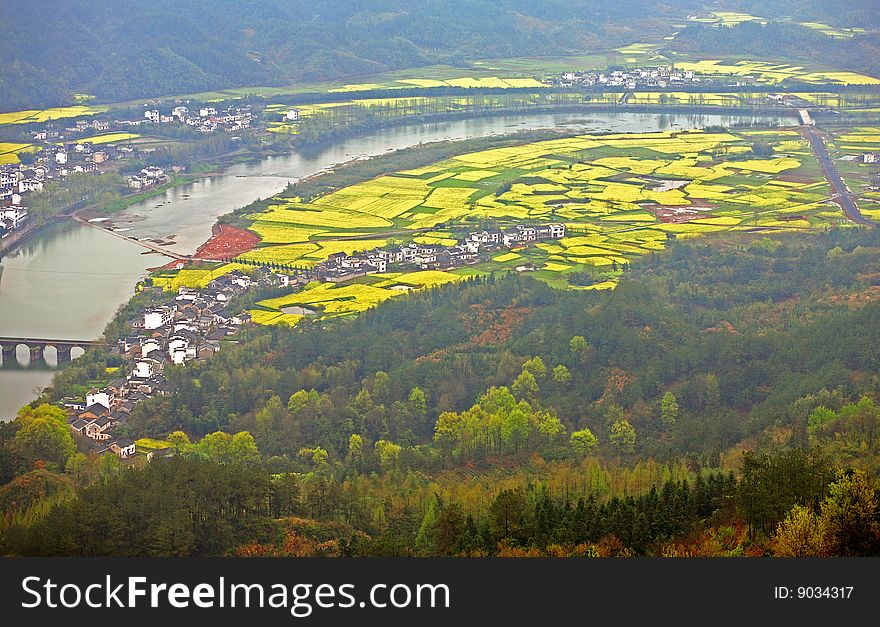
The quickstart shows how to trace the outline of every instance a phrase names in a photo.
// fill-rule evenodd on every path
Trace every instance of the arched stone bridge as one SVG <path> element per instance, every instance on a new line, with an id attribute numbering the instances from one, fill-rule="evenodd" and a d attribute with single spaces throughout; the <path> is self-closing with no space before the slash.
<path id="1" fill-rule="evenodd" d="M 45 348 L 52 346 L 56 349 L 58 364 L 65 363 L 71 361 L 71 352 L 73 348 L 80 348 L 85 350 L 91 347 L 106 346 L 106 342 L 99 340 L 56 339 L 24 337 L 6 337 L 0 336 L 0 348 L 2 348 L 2 362 L 6 364 L 16 360 L 16 350 L 19 345 L 26 345 L 30 352 L 30 361 L 34 363 L 43 361 Z"/>

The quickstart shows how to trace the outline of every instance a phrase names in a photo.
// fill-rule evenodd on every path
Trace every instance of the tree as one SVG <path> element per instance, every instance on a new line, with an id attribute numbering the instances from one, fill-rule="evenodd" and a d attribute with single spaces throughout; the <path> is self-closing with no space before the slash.
<path id="1" fill-rule="evenodd" d="M 187 449 L 191 444 L 188 436 L 182 431 L 174 431 L 166 437 L 166 441 L 172 444 L 178 453 L 180 453 Z"/>
<path id="2" fill-rule="evenodd" d="M 435 524 L 434 545 L 435 552 L 440 555 L 453 555 L 457 553 L 459 549 L 460 539 L 465 530 L 465 519 L 460 506 L 456 503 L 443 505 Z"/>
<path id="3" fill-rule="evenodd" d="M 589 455 L 594 452 L 598 445 L 598 440 L 589 428 L 585 428 L 572 433 L 569 440 L 571 448 L 576 455 L 583 456 Z"/>
<path id="4" fill-rule="evenodd" d="M 504 490 L 498 494 L 489 508 L 490 528 L 496 540 L 513 539 L 518 539 L 525 530 L 527 525 L 527 503 L 525 495 L 522 489 L 509 490 Z"/>
<path id="5" fill-rule="evenodd" d="M 519 451 L 528 439 L 530 427 L 529 420 L 529 414 L 522 408 L 518 406 L 508 413 L 503 419 L 501 426 L 501 435 L 502 441 L 506 447 L 511 448 L 515 451 Z"/>
<path id="6" fill-rule="evenodd" d="M 668 390 L 661 399 L 661 420 L 664 426 L 668 428 L 674 426 L 677 420 L 679 411 L 679 406 L 676 397 Z"/>
<path id="7" fill-rule="evenodd" d="M 390 441 L 380 439 L 374 444 L 379 458 L 380 466 L 384 472 L 397 467 L 402 449 L 401 446 Z"/>
<path id="8" fill-rule="evenodd" d="M 878 507 L 877 490 L 873 481 L 863 471 L 839 472 L 835 482 L 831 484 L 828 495 L 822 503 L 820 517 L 826 530 L 831 554 L 838 556 L 867 556 L 876 555 L 880 546 L 880 520 L 878 520 Z"/>
<path id="9" fill-rule="evenodd" d="M 546 366 L 540 356 L 535 356 L 523 364 L 522 370 L 523 374 L 527 372 L 532 374 L 536 380 L 539 380 L 546 376 L 547 370 Z"/>
<path id="10" fill-rule="evenodd" d="M 279 396 L 273 394 L 266 403 L 255 415 L 256 431 L 261 440 L 264 445 L 268 444 L 273 433 L 280 427 L 285 415 L 285 409 Z"/>
<path id="11" fill-rule="evenodd" d="M 423 517 L 416 536 L 415 545 L 417 551 L 424 555 L 431 555 L 435 553 L 435 546 L 434 542 L 435 530 L 437 522 L 437 513 L 436 496 L 430 503 Z"/>
<path id="12" fill-rule="evenodd" d="M 570 344 L 570 351 L 576 355 L 581 356 L 586 353 L 589 349 L 589 344 L 583 336 L 578 335 L 571 337 Z"/>
<path id="13" fill-rule="evenodd" d="M 433 440 L 435 444 L 441 448 L 448 456 L 458 443 L 460 438 L 462 425 L 462 418 L 457 412 L 444 412 L 439 415 L 435 425 Z"/>
<path id="14" fill-rule="evenodd" d="M 356 461 L 360 459 L 363 453 L 364 442 L 362 437 L 358 434 L 352 434 L 349 439 L 347 458 L 351 461 Z"/>
<path id="15" fill-rule="evenodd" d="M 566 366 L 559 364 L 552 370 L 552 378 L 555 383 L 561 387 L 567 387 L 571 381 L 571 374 L 569 370 Z"/>
<path id="16" fill-rule="evenodd" d="M 627 420 L 619 420 L 612 424 L 610 436 L 610 441 L 617 451 L 622 454 L 631 454 L 635 451 L 636 434 L 635 430 Z"/>
<path id="17" fill-rule="evenodd" d="M 781 557 L 820 557 L 828 554 L 828 544 L 827 533 L 822 520 L 808 507 L 796 505 L 779 525 L 773 541 L 774 554 Z"/>
<path id="18" fill-rule="evenodd" d="M 525 370 L 517 377 L 512 386 L 512 393 L 518 398 L 524 400 L 531 401 L 537 396 L 539 389 L 535 376 L 530 372 Z"/>
<path id="19" fill-rule="evenodd" d="M 235 464 L 253 466 L 259 465 L 261 460 L 259 450 L 253 437 L 248 431 L 241 431 L 231 437 L 227 458 L 228 462 Z"/>
<path id="20" fill-rule="evenodd" d="M 65 412 L 61 409 L 47 404 L 42 404 L 35 408 L 26 406 L 19 411 L 17 421 L 21 426 L 15 435 L 15 443 L 22 456 L 33 461 L 42 460 L 56 464 L 63 467 L 69 458 L 76 450 L 76 446 L 72 436 Z"/>
<path id="21" fill-rule="evenodd" d="M 315 470 L 319 472 L 322 472 L 329 469 L 329 457 L 327 451 L 319 446 L 317 446 L 312 448 L 304 447 L 297 452 L 299 456 L 311 462 Z"/>

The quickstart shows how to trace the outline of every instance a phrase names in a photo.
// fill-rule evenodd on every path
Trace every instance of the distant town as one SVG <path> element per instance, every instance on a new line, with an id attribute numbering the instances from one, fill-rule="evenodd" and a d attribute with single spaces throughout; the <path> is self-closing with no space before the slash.
<path id="1" fill-rule="evenodd" d="M 140 147 L 121 137 L 119 141 L 99 143 L 97 133 L 128 132 L 142 125 L 177 124 L 193 128 L 203 133 L 225 132 L 232 133 L 251 127 L 252 117 L 251 105 L 229 107 L 221 110 L 214 107 L 200 107 L 191 111 L 185 106 L 175 106 L 166 113 L 149 106 L 139 118 L 78 120 L 72 126 L 57 129 L 57 122 L 47 122 L 41 129 L 32 132 L 32 147 L 28 150 L 25 162 L 0 165 L 0 239 L 28 225 L 27 198 L 29 194 L 42 191 L 47 183 L 66 179 L 73 174 L 99 174 L 125 168 L 118 162 L 129 161 L 149 162 L 153 149 Z M 165 169 L 152 164 L 128 176 L 127 183 L 130 190 L 139 191 L 167 183 L 170 177 Z M 184 172 L 187 167 L 177 165 L 170 168 L 174 173 Z"/>

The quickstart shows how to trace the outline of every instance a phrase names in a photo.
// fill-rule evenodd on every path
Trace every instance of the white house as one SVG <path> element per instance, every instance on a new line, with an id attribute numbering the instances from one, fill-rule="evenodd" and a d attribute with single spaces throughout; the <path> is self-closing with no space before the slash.
<path id="1" fill-rule="evenodd" d="M 18 228 L 19 225 L 27 219 L 28 214 L 25 208 L 23 207 L 13 205 L 5 208 L 0 209 L 0 219 L 11 222 L 13 228 Z"/>
<path id="2" fill-rule="evenodd" d="M 43 182 L 35 179 L 24 179 L 19 182 L 19 192 L 23 193 L 28 192 L 37 191 L 41 191 L 43 187 Z"/>
<path id="3" fill-rule="evenodd" d="M 160 123 L 160 114 L 158 110 L 152 109 L 153 110 L 148 110 L 144 112 L 144 117 L 151 122 L 156 123 Z"/>
<path id="4" fill-rule="evenodd" d="M 285 113 L 285 120 L 290 121 L 297 121 L 300 115 L 300 111 L 297 109 L 291 109 Z"/>
<path id="5" fill-rule="evenodd" d="M 141 379 L 148 379 L 154 372 L 152 363 L 148 360 L 137 360 L 134 365 L 132 376 Z"/>
<path id="6" fill-rule="evenodd" d="M 86 398 L 86 406 L 88 407 L 94 404 L 98 404 L 101 405 L 109 410 L 111 406 L 110 395 L 107 390 L 103 389 L 101 390 L 93 390 L 87 393 Z"/>
<path id="7" fill-rule="evenodd" d="M 135 454 L 136 448 L 135 442 L 129 439 L 121 438 L 109 444 L 109 449 L 119 457 L 124 459 L 132 456 Z"/>
<path id="8" fill-rule="evenodd" d="M 173 311 L 167 307 L 157 307 L 147 311 L 143 314 L 144 322 L 144 328 L 148 330 L 157 329 L 165 325 L 170 323 L 173 317 Z"/>

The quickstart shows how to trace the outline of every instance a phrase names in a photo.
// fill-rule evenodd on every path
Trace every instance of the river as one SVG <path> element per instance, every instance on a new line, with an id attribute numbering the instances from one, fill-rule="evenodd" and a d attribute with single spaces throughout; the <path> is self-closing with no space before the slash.
<path id="1" fill-rule="evenodd" d="M 505 134 L 519 130 L 560 127 L 588 131 L 643 132 L 670 129 L 698 128 L 758 119 L 786 123 L 782 117 L 638 113 L 577 113 L 489 117 L 394 127 L 348 138 L 315 152 L 297 152 L 228 167 L 223 173 L 171 189 L 114 215 L 113 223 L 131 236 L 174 239 L 172 248 L 188 255 L 211 236 L 211 228 L 218 216 L 282 190 L 289 183 L 357 157 L 373 156 L 423 143 Z M 93 339 L 99 337 L 117 309 L 131 297 L 135 283 L 151 268 L 168 261 L 166 257 L 144 251 L 141 247 L 72 221 L 48 227 L 2 259 L 0 279 L 0 336 L 21 336 L 70 339 Z M 18 346 L 17 362 L 0 367 L 0 420 L 8 420 L 50 383 L 55 369 L 54 352 L 50 350 L 45 364 L 31 368 L 26 347 Z"/>

